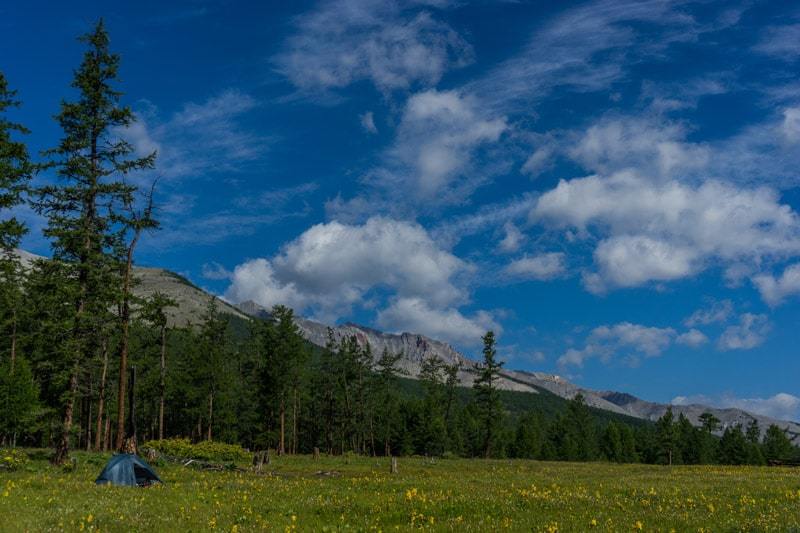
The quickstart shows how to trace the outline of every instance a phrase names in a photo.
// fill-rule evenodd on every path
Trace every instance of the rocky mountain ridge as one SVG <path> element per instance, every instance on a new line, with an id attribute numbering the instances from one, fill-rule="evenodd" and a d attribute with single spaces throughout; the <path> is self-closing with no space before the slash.
<path id="1" fill-rule="evenodd" d="M 459 363 L 462 367 L 459 377 L 463 386 L 471 386 L 479 363 L 463 355 L 449 344 L 429 338 L 423 335 L 405 332 L 396 334 L 382 332 L 371 328 L 351 323 L 331 327 L 335 341 L 354 335 L 361 346 L 368 344 L 377 357 L 384 348 L 394 353 L 405 353 L 401 365 L 411 378 L 419 373 L 421 362 L 428 357 L 437 356 L 448 364 Z M 581 387 L 557 375 L 549 373 L 504 369 L 498 383 L 500 389 L 534 393 L 538 393 L 543 389 L 569 400 L 579 393 L 583 395 L 588 405 L 608 411 L 637 418 L 655 421 L 665 413 L 669 405 L 645 401 L 627 393 L 612 391 L 598 391 Z M 741 424 L 746 427 L 753 419 L 757 420 L 763 433 L 771 423 L 785 428 L 793 438 L 800 443 L 800 424 L 792 421 L 784 421 L 734 408 L 720 408 L 694 404 L 690 405 L 671 405 L 675 415 L 684 414 L 694 425 L 699 425 L 699 416 L 705 412 L 710 412 L 721 420 L 721 431 L 730 426 Z M 324 346 L 328 339 L 328 326 L 305 318 L 297 318 L 297 325 L 309 341 L 318 346 Z M 236 307 L 252 316 L 267 317 L 267 311 L 253 302 L 244 302 Z"/>

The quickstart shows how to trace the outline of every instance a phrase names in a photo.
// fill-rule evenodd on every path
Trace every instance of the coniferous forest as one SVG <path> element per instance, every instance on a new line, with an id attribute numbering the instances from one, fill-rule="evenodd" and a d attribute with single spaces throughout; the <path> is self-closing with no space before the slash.
<path id="1" fill-rule="evenodd" d="M 25 100 L 0 73 L 0 300 L 0 446 L 52 447 L 54 464 L 66 462 L 71 450 L 133 450 L 144 441 L 180 438 L 238 444 L 251 450 L 274 450 L 280 454 L 334 454 L 511 457 L 548 460 L 634 462 L 666 464 L 762 464 L 797 461 L 799 452 L 779 427 L 720 427 L 719 420 L 707 412 L 699 428 L 668 410 L 657 422 L 648 422 L 587 407 L 580 394 L 568 402 L 542 389 L 539 395 L 498 390 L 495 383 L 502 364 L 497 359 L 494 334 L 487 331 L 473 388 L 462 388 L 457 376 L 459 369 L 434 358 L 424 361 L 418 376 L 405 375 L 398 363 L 404 354 L 375 352 L 351 339 L 331 339 L 323 349 L 307 343 L 296 326 L 291 309 L 277 305 L 266 319 L 247 320 L 222 312 L 214 299 L 196 325 L 179 326 L 168 321 L 169 310 L 178 304 L 159 292 L 145 299 L 136 295 L 136 247 L 144 233 L 158 234 L 154 153 L 141 156 L 115 133 L 135 122 L 135 115 L 124 104 L 118 73 L 121 58 L 114 54 L 102 21 L 81 38 L 85 51 L 55 119 L 61 134 L 42 154 L 30 154 L 25 144 L 26 126 L 10 122 L 8 115 Z M 25 205 L 47 220 L 44 235 L 51 247 L 51 258 L 24 265 L 17 252 L 27 228 L 12 214 Z M 41 186 L 31 185 L 36 175 L 47 177 Z M 135 369 L 135 390 L 129 388 Z M 126 410 L 135 405 L 134 417 Z"/>

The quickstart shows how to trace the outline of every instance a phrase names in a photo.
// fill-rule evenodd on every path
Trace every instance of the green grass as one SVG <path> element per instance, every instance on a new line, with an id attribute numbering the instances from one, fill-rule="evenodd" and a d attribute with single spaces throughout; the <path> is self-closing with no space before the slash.
<path id="1" fill-rule="evenodd" d="M 0 531 L 282 531 L 387 531 L 415 529 L 485 531 L 504 529 L 519 531 L 632 531 L 800 531 L 800 471 L 795 469 L 746 467 L 667 467 L 630 465 L 549 463 L 517 460 L 439 460 L 434 463 L 421 458 L 399 459 L 399 473 L 391 476 L 387 459 L 328 457 L 315 461 L 308 457 L 273 458 L 268 476 L 242 472 L 201 471 L 172 464 L 156 467 L 166 485 L 144 489 L 95 486 L 93 482 L 106 458 L 96 455 L 78 454 L 77 469 L 69 474 L 36 459 L 21 471 L 0 473 Z"/>

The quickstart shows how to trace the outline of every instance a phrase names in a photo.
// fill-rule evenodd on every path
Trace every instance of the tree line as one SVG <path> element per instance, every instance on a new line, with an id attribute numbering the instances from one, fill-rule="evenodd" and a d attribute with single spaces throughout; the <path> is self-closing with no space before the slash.
<path id="1" fill-rule="evenodd" d="M 781 428 L 769 427 L 762 441 L 760 427 L 728 427 L 716 438 L 719 421 L 704 414 L 702 427 L 694 427 L 682 416 L 675 420 L 670 409 L 656 424 L 600 419 L 579 394 L 553 413 L 535 409 L 514 410 L 496 384 L 503 364 L 497 360 L 494 333 L 485 334 L 481 365 L 464 369 L 435 357 L 425 359 L 414 377 L 404 371 L 404 354 L 376 353 L 353 337 L 336 338 L 331 329 L 326 347 L 312 347 L 299 332 L 291 309 L 277 305 L 266 319 L 247 321 L 222 312 L 213 298 L 196 325 L 179 326 L 168 319 L 177 302 L 158 292 L 144 299 L 136 295 L 135 251 L 143 232 L 159 229 L 154 213 L 155 180 L 146 179 L 154 169 L 156 152 L 142 157 L 117 133 L 136 121 L 131 109 L 123 105 L 117 83 L 120 57 L 110 51 L 108 35 L 101 20 L 81 40 L 86 48 L 71 85 L 73 98 L 64 100 L 55 119 L 62 133 L 58 143 L 34 163 L 22 139 L 29 131 L 6 117 L 20 102 L 0 72 L 0 254 L 0 445 L 53 447 L 53 463 L 65 462 L 71 449 L 136 451 L 137 440 L 181 437 L 237 443 L 250 449 L 275 449 L 279 453 L 310 453 L 315 450 L 336 454 L 516 457 L 553 460 L 670 463 L 753 463 L 792 460 L 798 452 Z M 24 264 L 17 252 L 26 227 L 13 213 L 26 205 L 46 219 L 45 235 L 53 257 Z M 50 172 L 47 185 L 31 186 L 33 175 Z M 130 367 L 137 368 L 136 390 L 128 390 Z M 136 416 L 127 413 L 128 396 L 135 398 Z M 460 386 L 463 374 L 472 377 L 472 389 Z"/>

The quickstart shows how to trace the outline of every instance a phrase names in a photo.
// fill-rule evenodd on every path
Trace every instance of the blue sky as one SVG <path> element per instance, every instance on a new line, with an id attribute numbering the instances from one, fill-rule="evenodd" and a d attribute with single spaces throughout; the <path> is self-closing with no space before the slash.
<path id="1" fill-rule="evenodd" d="M 590 2 L 413 1 L 239 2 L 210 0 L 169 4 L 146 2 L 112 8 L 102 2 L 28 2 L 0 7 L 0 67 L 25 104 L 13 117 L 28 125 L 33 152 L 55 145 L 59 133 L 53 119 L 82 53 L 75 37 L 103 15 L 122 62 L 123 97 L 140 120 L 122 134 L 143 153 L 158 149 L 158 203 L 163 229 L 142 242 L 139 263 L 166 267 L 229 299 L 288 304 L 301 314 L 329 322 L 353 321 L 390 331 L 414 331 L 447 341 L 476 357 L 482 331 L 495 329 L 508 367 L 556 372 L 591 388 L 623 390 L 653 400 L 735 405 L 782 417 L 800 419 L 797 329 L 800 306 L 800 79 L 800 9 L 783 2 L 594 1 Z M 37 217 L 23 212 L 32 230 L 25 244 L 32 251 L 47 253 Z"/>

